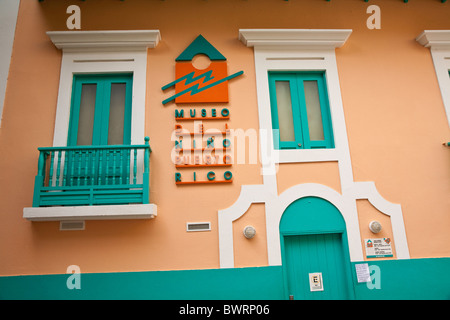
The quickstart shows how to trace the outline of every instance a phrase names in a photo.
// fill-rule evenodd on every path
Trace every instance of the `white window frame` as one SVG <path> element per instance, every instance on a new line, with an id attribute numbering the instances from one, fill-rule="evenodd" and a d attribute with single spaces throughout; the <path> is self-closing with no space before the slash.
<path id="1" fill-rule="evenodd" d="M 275 172 L 274 165 L 280 163 L 338 161 L 340 169 L 343 186 L 352 184 L 353 180 L 345 121 L 339 81 L 337 65 L 335 54 L 335 49 L 344 45 L 351 33 L 352 29 L 240 29 L 239 38 L 247 47 L 254 47 L 259 122 L 261 134 L 261 159 L 268 174 Z M 334 140 L 335 147 L 328 149 L 275 149 L 273 136 L 268 75 L 269 71 L 323 71 L 326 77 L 326 81 Z"/>
<path id="2" fill-rule="evenodd" d="M 240 40 L 249 47 L 254 47 L 257 90 L 260 128 L 268 133 L 266 144 L 262 146 L 262 162 L 270 160 L 264 158 L 271 154 L 277 163 L 327 161 L 338 160 L 342 159 L 342 150 L 348 150 L 347 138 L 335 55 L 335 48 L 342 46 L 353 30 L 318 30 L 310 29 L 306 30 L 298 29 L 279 30 L 275 29 L 241 29 L 239 33 Z M 324 71 L 326 76 L 328 94 L 334 138 L 335 148 L 331 149 L 289 149 L 279 150 L 274 148 L 272 125 L 268 76 L 269 71 Z"/>
<path id="3" fill-rule="evenodd" d="M 156 47 L 161 38 L 159 30 L 120 30 L 118 31 L 51 31 L 47 33 L 54 45 L 63 51 L 54 131 L 53 146 L 58 147 L 67 145 L 68 131 L 69 127 L 72 91 L 74 74 L 123 73 L 133 73 L 131 135 L 131 144 L 143 144 L 145 136 L 145 109 L 147 58 L 147 49 Z M 24 208 L 23 217 L 31 221 L 95 220 L 108 219 L 153 219 L 157 214 L 157 206 L 153 204 L 136 204 L 132 205 L 115 205 L 93 206 Z M 142 178 L 143 157 L 138 157 L 138 169 L 137 176 Z"/>
<path id="4" fill-rule="evenodd" d="M 126 31 L 52 31 L 46 33 L 58 49 L 62 49 L 63 53 L 55 122 L 53 146 L 66 146 L 69 126 L 73 78 L 74 74 L 117 73 L 133 73 L 133 87 L 131 137 L 131 144 L 144 144 L 145 112 L 146 75 L 147 65 L 147 48 L 155 48 L 161 38 L 159 30 L 128 30 Z"/>
<path id="5" fill-rule="evenodd" d="M 450 77 L 449 73 L 450 69 L 450 30 L 424 30 L 416 39 L 420 44 L 430 49 L 440 89 L 449 126 L 450 126 Z"/>
<path id="6" fill-rule="evenodd" d="M 283 213 L 292 202 L 302 197 L 313 196 L 323 198 L 337 207 L 346 222 L 350 258 L 352 262 L 364 260 L 356 200 L 365 198 L 380 212 L 391 217 L 392 227 L 397 259 L 409 259 L 409 253 L 401 206 L 387 201 L 380 195 L 373 182 L 354 182 L 349 150 L 335 54 L 335 50 L 344 44 L 352 31 L 347 29 L 343 30 L 291 29 L 240 29 L 239 38 L 246 46 L 254 48 L 258 111 L 260 130 L 260 138 L 263 185 L 243 185 L 239 197 L 232 206 L 218 211 L 219 247 L 220 268 L 234 268 L 233 222 L 243 216 L 253 203 L 264 203 L 266 210 L 266 228 L 268 265 L 281 265 L 281 254 L 279 224 Z M 334 136 L 335 149 L 311 150 L 307 149 L 287 150 L 275 150 L 273 144 L 268 73 L 268 71 L 324 71 L 326 75 L 328 95 Z M 327 186 L 315 183 L 303 183 L 295 185 L 279 194 L 277 186 L 275 164 L 294 162 L 317 162 L 320 161 L 338 161 L 341 184 L 341 194 Z"/>

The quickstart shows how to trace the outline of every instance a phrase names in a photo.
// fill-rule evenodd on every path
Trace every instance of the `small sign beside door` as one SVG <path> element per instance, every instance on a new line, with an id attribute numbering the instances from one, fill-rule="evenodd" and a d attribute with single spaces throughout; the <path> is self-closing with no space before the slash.
<path id="1" fill-rule="evenodd" d="M 324 291 L 323 286 L 322 273 L 318 272 L 320 273 L 309 273 L 310 291 Z"/>
<path id="2" fill-rule="evenodd" d="M 364 242 L 365 242 L 366 256 L 368 258 L 393 257 L 393 253 L 391 245 L 391 241 L 390 238 L 372 238 L 370 239 L 365 239 Z"/>

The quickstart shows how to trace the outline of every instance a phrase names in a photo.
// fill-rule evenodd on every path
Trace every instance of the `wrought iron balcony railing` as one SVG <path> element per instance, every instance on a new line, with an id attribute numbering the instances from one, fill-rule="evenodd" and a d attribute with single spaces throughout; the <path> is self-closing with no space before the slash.
<path id="1" fill-rule="evenodd" d="M 38 163 L 38 172 L 35 178 L 35 183 L 33 201 L 33 207 L 56 206 L 110 205 L 115 204 L 133 204 L 138 203 L 149 204 L 149 163 L 151 150 L 148 137 L 145 137 L 145 145 L 84 146 L 62 147 L 51 147 L 37 148 L 40 152 Z"/>

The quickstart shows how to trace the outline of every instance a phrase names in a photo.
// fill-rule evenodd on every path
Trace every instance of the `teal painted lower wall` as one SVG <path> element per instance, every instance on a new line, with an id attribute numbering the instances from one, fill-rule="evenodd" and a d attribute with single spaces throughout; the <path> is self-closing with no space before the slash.
<path id="1" fill-rule="evenodd" d="M 234 300 L 274 300 L 285 299 L 284 295 L 282 267 L 278 266 L 267 267 L 171 271 L 128 272 L 120 273 L 93 273 L 80 275 L 81 289 L 68 289 L 66 283 L 71 274 L 16 276 L 0 277 L 0 299 L 143 299 L 166 300 L 213 300 L 217 299 Z M 365 283 L 357 283 L 354 262 L 352 266 L 353 281 L 356 299 L 366 300 L 385 299 L 450 299 L 450 258 L 436 258 L 432 259 L 388 260 L 369 262 L 369 265 L 376 265 L 379 269 L 379 289 L 369 289 Z"/>
<path id="2" fill-rule="evenodd" d="M 369 266 L 374 265 L 378 266 L 380 271 L 380 289 L 369 289 L 365 283 L 357 283 L 354 263 L 352 263 L 353 269 L 353 280 L 356 298 L 360 300 L 376 300 L 380 299 L 391 300 L 401 299 L 408 300 L 450 300 L 450 258 L 432 258 L 430 259 L 390 260 L 384 260 L 369 262 Z"/>
<path id="3" fill-rule="evenodd" d="M 20 276 L 8 277 L 0 277 L 0 299 L 144 299 L 167 300 L 186 300 L 199 299 L 203 300 L 220 299 L 280 299 L 282 295 L 282 280 L 281 267 L 260 267 L 256 268 L 216 269 L 194 270 L 110 273 L 93 273 L 85 274 L 81 273 L 80 277 L 81 289 L 68 289 L 66 283 L 70 274 Z"/>

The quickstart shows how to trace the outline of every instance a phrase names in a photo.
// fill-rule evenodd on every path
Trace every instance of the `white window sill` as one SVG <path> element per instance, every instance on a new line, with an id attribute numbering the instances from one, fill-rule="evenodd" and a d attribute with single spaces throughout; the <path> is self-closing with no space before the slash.
<path id="1" fill-rule="evenodd" d="M 85 206 L 45 207 L 28 207 L 23 209 L 23 218 L 24 218 L 30 221 L 57 221 L 80 220 L 108 220 L 131 219 L 153 219 L 157 214 L 157 206 L 154 204 L 134 204 L 132 205 L 107 205 Z"/>
<path id="2" fill-rule="evenodd" d="M 334 161 L 340 160 L 339 153 L 335 148 L 325 149 L 304 149 L 280 150 L 272 149 L 275 156 L 275 163 L 288 163 L 311 162 Z"/>

